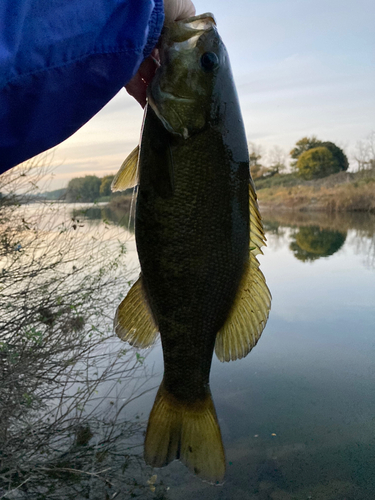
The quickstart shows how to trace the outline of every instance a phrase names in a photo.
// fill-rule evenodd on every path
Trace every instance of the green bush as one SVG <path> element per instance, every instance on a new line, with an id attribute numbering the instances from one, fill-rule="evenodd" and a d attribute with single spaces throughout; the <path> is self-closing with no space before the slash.
<path id="1" fill-rule="evenodd" d="M 301 154 L 297 162 L 298 175 L 307 180 L 315 179 L 324 177 L 340 171 L 341 170 L 339 162 L 327 147 L 315 147 L 317 148 L 309 149 Z"/>
<path id="2" fill-rule="evenodd" d="M 348 169 L 349 165 L 348 159 L 342 149 L 335 145 L 334 143 L 330 142 L 322 142 L 319 146 L 325 147 L 330 151 L 339 164 L 339 170 L 341 171 L 345 171 Z"/>
<path id="3" fill-rule="evenodd" d="M 310 137 L 312 138 L 306 137 L 302 138 L 297 142 L 295 147 L 290 152 L 291 157 L 294 161 L 291 162 L 291 166 L 295 168 L 299 169 L 298 164 L 299 158 L 306 152 L 320 147 L 324 147 L 328 149 L 332 154 L 338 164 L 338 169 L 330 173 L 335 173 L 339 171 L 345 171 L 349 168 L 349 163 L 347 158 L 343 150 L 330 141 L 321 141 L 314 136 Z"/>

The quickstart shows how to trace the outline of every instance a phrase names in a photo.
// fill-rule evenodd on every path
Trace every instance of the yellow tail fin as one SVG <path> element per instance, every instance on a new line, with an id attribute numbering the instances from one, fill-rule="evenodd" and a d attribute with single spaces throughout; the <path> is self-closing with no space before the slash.
<path id="1" fill-rule="evenodd" d="M 180 459 L 188 468 L 192 472 L 202 479 L 215 483 L 222 482 L 225 472 L 225 457 L 220 430 L 213 402 L 209 392 L 204 400 L 193 404 L 182 403 L 167 392 L 162 383 L 157 394 L 149 419 L 145 442 L 145 460 L 147 464 L 156 467 L 162 467 L 176 459 Z"/>

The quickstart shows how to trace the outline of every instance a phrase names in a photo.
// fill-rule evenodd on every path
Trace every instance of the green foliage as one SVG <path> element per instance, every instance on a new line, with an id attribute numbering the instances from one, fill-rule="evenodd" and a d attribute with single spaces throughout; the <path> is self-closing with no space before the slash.
<path id="1" fill-rule="evenodd" d="M 313 149 L 320 148 L 327 148 L 332 155 L 336 163 L 333 171 L 319 176 L 317 177 L 323 177 L 327 175 L 341 171 L 346 171 L 349 165 L 348 160 L 345 154 L 342 149 L 337 146 L 333 143 L 329 141 L 324 142 L 319 140 L 314 136 L 310 137 L 312 138 L 306 137 L 303 138 L 297 142 L 295 148 L 291 150 L 290 155 L 295 161 L 291 163 L 291 166 L 299 170 L 300 168 L 299 160 L 303 154 Z M 307 177 L 301 173 L 301 176 L 307 179 L 318 178 L 315 176 L 311 177 Z"/>
<path id="2" fill-rule="evenodd" d="M 112 195 L 111 190 L 111 185 L 114 175 L 108 175 L 101 178 L 94 175 L 71 179 L 66 190 L 65 200 L 70 203 L 79 202 L 109 201 L 110 196 Z"/>
<path id="3" fill-rule="evenodd" d="M 338 161 L 327 147 L 317 147 L 303 152 L 300 156 L 297 162 L 298 175 L 307 180 L 315 179 L 327 176 L 340 171 L 340 166 Z"/>
<path id="4" fill-rule="evenodd" d="M 321 146 L 326 147 L 332 154 L 337 161 L 339 165 L 339 171 L 345 171 L 348 169 L 349 165 L 348 159 L 342 149 L 335 145 L 334 143 L 330 142 L 323 142 L 322 141 Z"/>
<path id="5" fill-rule="evenodd" d="M 136 358 L 139 363 L 142 364 L 143 364 L 143 363 L 145 359 L 145 357 L 141 356 L 137 351 L 136 356 Z"/>
<path id="6" fill-rule="evenodd" d="M 84 177 L 76 178 L 70 180 L 67 188 L 66 197 L 67 202 L 94 202 L 99 198 L 100 194 L 101 179 L 94 175 L 89 175 Z"/>
<path id="7" fill-rule="evenodd" d="M 289 174 L 276 174 L 272 176 L 263 177 L 261 178 L 255 179 L 255 183 L 257 190 L 263 189 L 283 186 L 290 187 L 301 184 L 301 180 L 294 172 Z"/>
<path id="8" fill-rule="evenodd" d="M 103 177 L 101 181 L 100 189 L 99 190 L 100 196 L 110 196 L 111 194 L 111 184 L 114 178 L 114 175 L 108 175 L 104 177 Z"/>
<path id="9" fill-rule="evenodd" d="M 314 136 L 310 137 L 312 138 L 305 137 L 300 140 L 297 142 L 295 147 L 290 151 L 290 155 L 292 159 L 297 160 L 295 161 L 290 164 L 295 167 L 297 163 L 297 161 L 301 154 L 310 149 L 312 149 L 321 145 L 321 141 L 320 141 Z"/>

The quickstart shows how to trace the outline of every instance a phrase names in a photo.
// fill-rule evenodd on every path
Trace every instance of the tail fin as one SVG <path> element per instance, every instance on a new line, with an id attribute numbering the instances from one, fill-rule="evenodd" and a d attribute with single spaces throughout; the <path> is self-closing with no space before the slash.
<path id="1" fill-rule="evenodd" d="M 192 472 L 202 479 L 215 483 L 222 482 L 225 471 L 225 457 L 220 430 L 211 394 L 209 392 L 205 400 L 192 404 L 181 403 L 169 394 L 162 383 L 157 394 L 149 419 L 145 442 L 145 460 L 147 464 L 156 467 L 162 467 L 176 459 L 180 459 L 188 468 Z"/>

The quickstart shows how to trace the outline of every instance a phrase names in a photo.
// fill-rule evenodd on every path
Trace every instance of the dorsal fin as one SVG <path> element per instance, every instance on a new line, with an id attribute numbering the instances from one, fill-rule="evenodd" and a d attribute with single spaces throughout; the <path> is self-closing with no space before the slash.
<path id="1" fill-rule="evenodd" d="M 111 187 L 112 192 L 119 191 L 125 191 L 125 190 L 133 187 L 138 184 L 138 167 L 139 149 L 138 145 L 128 156 L 123 163 L 120 169 L 114 178 L 112 182 Z"/>
<path id="2" fill-rule="evenodd" d="M 263 254 L 261 247 L 266 245 L 265 241 L 266 241 L 260 214 L 257 201 L 257 197 L 254 185 L 251 179 L 249 187 L 249 202 L 250 224 L 250 247 L 251 251 L 254 255 Z"/>

